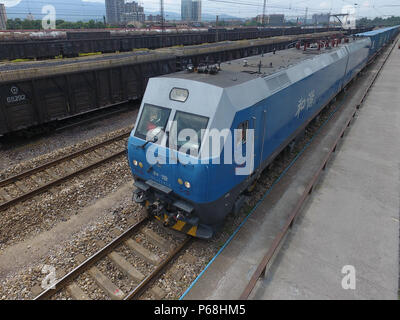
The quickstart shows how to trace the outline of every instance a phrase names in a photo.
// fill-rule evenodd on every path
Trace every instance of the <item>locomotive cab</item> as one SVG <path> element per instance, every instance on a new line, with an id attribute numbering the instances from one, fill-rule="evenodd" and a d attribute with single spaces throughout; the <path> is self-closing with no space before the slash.
<path id="1" fill-rule="evenodd" d="M 210 169 L 201 156 L 204 138 L 208 129 L 215 127 L 214 119 L 222 98 L 222 89 L 206 83 L 164 76 L 150 79 L 141 106 L 135 127 L 131 134 L 128 144 L 128 153 L 129 163 L 135 180 L 134 201 L 147 207 L 148 213 L 163 222 L 165 226 L 202 238 L 210 238 L 214 231 L 211 226 L 218 220 L 211 212 L 209 206 L 209 186 L 212 181 Z M 209 216 L 199 213 L 210 210 Z"/>

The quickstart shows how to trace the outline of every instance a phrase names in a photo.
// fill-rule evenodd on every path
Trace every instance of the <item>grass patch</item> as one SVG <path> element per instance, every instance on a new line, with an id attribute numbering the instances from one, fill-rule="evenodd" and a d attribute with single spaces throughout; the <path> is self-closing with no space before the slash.
<path id="1" fill-rule="evenodd" d="M 103 54 L 100 52 L 94 52 L 92 53 L 80 53 L 79 55 L 80 57 L 91 56 Z"/>
<path id="2" fill-rule="evenodd" d="M 16 60 L 11 60 L 12 63 L 25 62 L 34 61 L 34 59 L 14 59 Z"/>

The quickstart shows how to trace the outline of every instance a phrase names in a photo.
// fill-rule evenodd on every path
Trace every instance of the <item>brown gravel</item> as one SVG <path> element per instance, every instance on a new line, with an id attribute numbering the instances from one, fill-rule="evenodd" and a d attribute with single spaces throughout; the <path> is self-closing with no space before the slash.
<path id="1" fill-rule="evenodd" d="M 129 131 L 130 127 L 125 127 L 90 139 L 62 148 L 60 148 L 54 151 L 48 153 L 44 153 L 34 158 L 9 165 L 7 167 L 0 171 L 0 179 L 4 179 L 10 176 L 18 174 L 29 169 L 32 169 L 40 165 L 56 159 L 60 158 L 64 156 L 99 143 L 119 135 L 122 133 Z"/>
<path id="2" fill-rule="evenodd" d="M 53 266 L 58 270 L 70 271 L 80 263 L 74 259 L 79 254 L 84 254 L 87 258 L 98 250 L 97 243 L 100 239 L 107 244 L 114 238 L 111 231 L 116 228 L 121 231 L 126 230 L 133 221 L 138 221 L 141 217 L 139 208 L 131 202 L 130 183 L 105 199 L 101 205 L 93 205 L 81 211 L 82 215 L 86 214 L 88 219 L 74 223 L 70 221 L 64 222 L 66 227 L 58 228 L 65 232 L 61 234 L 56 227 L 44 234 L 39 235 L 20 244 L 15 245 L 0 253 L 0 261 L 7 257 L 13 265 L 4 266 L 5 262 L 0 262 L 1 270 L 0 279 L 0 299 L 31 299 L 35 296 L 31 291 L 35 285 L 40 285 L 45 275 L 40 274 L 44 264 Z M 12 256 L 15 251 L 22 251 L 26 249 L 25 256 Z"/>
<path id="3" fill-rule="evenodd" d="M 24 203 L 10 208 L 2 212 L 0 216 L 0 224 L 2 227 L 0 231 L 0 251 L 8 246 L 25 239 L 33 233 L 39 233 L 53 227 L 60 221 L 66 221 L 73 215 L 78 214 L 79 210 L 93 203 L 107 194 L 116 190 L 122 185 L 126 183 L 132 179 L 127 162 L 124 156 L 120 156 L 117 161 L 110 162 L 90 172 L 81 175 L 57 187 L 53 188 L 49 191 L 24 202 Z"/>

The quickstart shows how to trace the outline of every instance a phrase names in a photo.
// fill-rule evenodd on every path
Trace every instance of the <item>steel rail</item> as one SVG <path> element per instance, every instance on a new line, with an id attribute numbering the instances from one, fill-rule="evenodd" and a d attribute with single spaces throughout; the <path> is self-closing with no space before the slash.
<path id="1" fill-rule="evenodd" d="M 186 237 L 184 241 L 174 249 L 162 263 L 149 275 L 134 289 L 123 299 L 126 300 L 132 300 L 136 299 L 142 295 L 145 290 L 149 287 L 151 283 L 153 283 L 155 279 L 169 264 L 179 253 L 193 241 L 193 237 Z"/>
<path id="2" fill-rule="evenodd" d="M 94 116 L 90 116 L 89 118 L 81 120 L 73 121 L 72 123 L 57 127 L 54 131 L 59 132 L 66 130 L 67 129 L 73 128 L 84 125 L 93 123 L 93 122 L 102 120 L 111 116 L 113 116 L 131 110 L 129 107 L 122 108 L 122 107 L 119 109 Z M 107 107 L 105 107 L 105 109 L 110 108 L 114 108 L 114 107 L 126 105 L 129 101 L 130 100 L 126 100 L 112 105 Z M 102 111 L 104 110 L 100 110 L 98 111 Z M 137 108 L 137 106 L 134 107 Z"/>
<path id="3" fill-rule="evenodd" d="M 14 205 L 18 203 L 29 199 L 48 190 L 48 189 L 52 187 L 60 184 L 78 175 L 87 171 L 95 168 L 115 158 L 126 153 L 126 149 L 110 156 L 95 162 L 91 164 L 81 168 L 75 171 L 70 174 L 65 175 L 57 179 L 36 188 L 19 196 L 1 204 L 0 207 L 0 211 L 3 211 Z"/>
<path id="4" fill-rule="evenodd" d="M 3 211 L 12 206 L 20 202 L 24 201 L 44 192 L 52 187 L 60 184 L 82 173 L 86 172 L 122 155 L 126 153 L 126 149 L 116 152 L 109 156 L 90 164 L 80 168 L 68 174 L 62 176 L 36 188 L 10 200 L 0 204 L 0 211 Z M 63 162 L 76 158 L 89 152 L 93 151 L 111 143 L 122 139 L 130 135 L 128 132 L 93 146 L 87 148 L 37 167 L 6 179 L 0 182 L 0 187 L 8 186 L 22 178 L 30 176 L 38 172 L 41 172 Z"/>
<path id="5" fill-rule="evenodd" d="M 85 153 L 87 153 L 119 140 L 129 136 L 129 131 L 124 133 L 117 136 L 102 142 L 86 148 L 62 157 L 51 161 L 34 168 L 12 176 L 0 181 L 0 187 L 6 186 L 10 184 L 15 182 L 20 179 L 38 172 L 43 171 L 48 168 L 52 167 L 62 162 L 70 160 L 79 156 Z"/>
<path id="6" fill-rule="evenodd" d="M 393 45 L 388 54 L 383 58 L 383 62 L 367 87 L 358 104 L 355 105 L 354 110 L 339 134 L 329 152 L 313 177 L 310 181 L 293 211 L 285 223 L 283 228 L 275 238 L 272 244 L 256 269 L 247 285 L 240 296 L 238 300 L 247 300 L 255 287 L 259 279 L 264 276 L 273 259 L 279 251 L 285 239 L 294 223 L 296 218 L 299 214 L 303 205 L 308 197 L 312 193 L 313 188 L 322 172 L 325 170 L 327 163 L 331 156 L 336 150 L 338 144 L 341 138 L 343 138 L 346 130 L 350 125 L 358 110 L 364 101 L 369 92 L 387 61 L 396 45 L 397 41 L 395 41 L 395 45 Z"/>
<path id="7" fill-rule="evenodd" d="M 66 287 L 69 283 L 75 279 L 80 275 L 92 267 L 96 263 L 105 257 L 108 253 L 112 252 L 115 248 L 122 244 L 125 240 L 131 236 L 147 222 L 150 220 L 146 217 L 138 222 L 123 233 L 102 249 L 83 262 L 77 267 L 54 284 L 54 289 L 50 288 L 42 292 L 41 294 L 34 298 L 34 300 L 44 300 L 48 299 L 55 294 Z"/>

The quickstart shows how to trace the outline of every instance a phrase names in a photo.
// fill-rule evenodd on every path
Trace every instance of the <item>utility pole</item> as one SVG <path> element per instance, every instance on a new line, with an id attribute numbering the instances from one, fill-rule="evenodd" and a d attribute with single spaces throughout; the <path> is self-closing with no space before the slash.
<path id="1" fill-rule="evenodd" d="M 216 42 L 218 42 L 218 38 L 219 34 L 218 33 L 218 29 L 219 17 L 217 14 L 216 19 Z"/>
<path id="2" fill-rule="evenodd" d="M 328 31 L 330 28 L 330 24 L 331 12 L 329 12 L 328 25 Z"/>
<path id="3" fill-rule="evenodd" d="M 161 47 L 164 47 L 164 36 L 165 30 L 164 13 L 164 0 L 160 0 L 160 6 L 161 24 Z"/>
<path id="4" fill-rule="evenodd" d="M 305 15 L 304 24 L 305 25 L 307 25 L 308 11 L 308 7 L 306 7 Z"/>
<path id="5" fill-rule="evenodd" d="M 265 18 L 266 8 L 267 0 L 264 0 L 263 7 L 262 23 L 262 26 L 265 26 Z"/>

